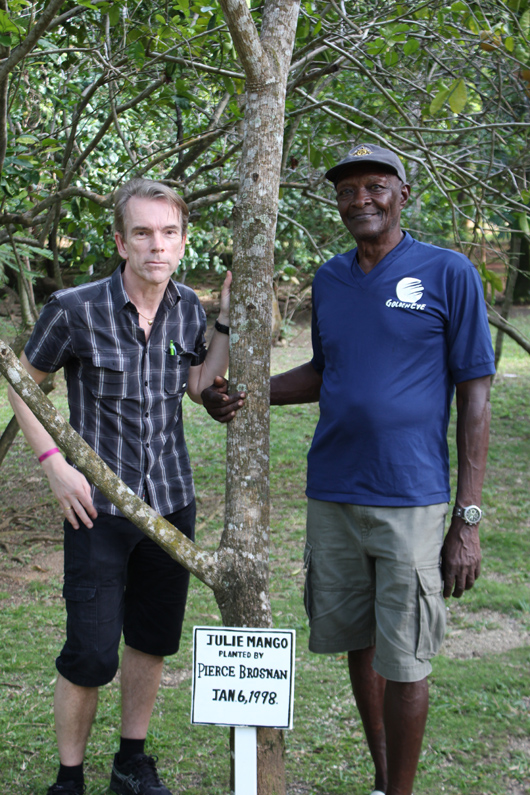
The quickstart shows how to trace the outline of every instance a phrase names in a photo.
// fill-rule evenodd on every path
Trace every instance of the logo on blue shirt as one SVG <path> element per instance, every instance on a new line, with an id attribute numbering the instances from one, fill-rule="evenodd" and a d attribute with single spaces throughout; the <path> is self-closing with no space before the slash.
<path id="1" fill-rule="evenodd" d="M 396 293 L 398 300 L 390 299 L 386 300 L 386 306 L 390 308 L 399 308 L 412 309 L 422 311 L 426 309 L 426 304 L 419 303 L 423 297 L 424 288 L 420 279 L 409 277 L 405 277 L 399 281 L 396 287 Z"/>

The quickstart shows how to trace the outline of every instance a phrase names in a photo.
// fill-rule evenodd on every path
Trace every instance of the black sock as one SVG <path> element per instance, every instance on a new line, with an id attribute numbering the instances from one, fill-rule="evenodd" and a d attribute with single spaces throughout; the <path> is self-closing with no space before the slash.
<path id="1" fill-rule="evenodd" d="M 57 778 L 57 783 L 60 783 L 68 781 L 84 784 L 83 762 L 81 764 L 73 766 L 66 766 L 60 763 L 60 766 Z"/>
<path id="2" fill-rule="evenodd" d="M 145 739 L 130 739 L 121 737 L 120 742 L 119 759 L 118 757 L 119 764 L 123 764 L 136 754 L 144 753 L 144 749 Z"/>

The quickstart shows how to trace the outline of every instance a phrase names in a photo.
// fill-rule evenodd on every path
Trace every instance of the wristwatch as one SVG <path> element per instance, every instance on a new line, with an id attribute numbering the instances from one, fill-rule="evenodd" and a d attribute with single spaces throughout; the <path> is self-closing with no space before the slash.
<path id="1" fill-rule="evenodd" d="M 457 506 L 454 507 L 452 516 L 460 518 L 468 525 L 474 525 L 479 523 L 482 517 L 482 512 L 479 506 L 471 505 L 464 508 Z"/>

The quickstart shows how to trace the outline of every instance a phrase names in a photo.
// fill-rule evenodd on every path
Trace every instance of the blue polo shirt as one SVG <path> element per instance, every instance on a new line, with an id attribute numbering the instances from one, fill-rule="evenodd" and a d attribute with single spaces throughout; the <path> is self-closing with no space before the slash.
<path id="1" fill-rule="evenodd" d="M 358 265 L 356 249 L 332 258 L 319 269 L 313 283 L 313 366 L 323 377 L 320 399 L 320 417 L 308 458 L 307 495 L 315 499 L 364 505 L 407 506 L 434 504 L 450 500 L 447 431 L 455 383 L 494 374 L 494 357 L 480 277 L 471 262 L 460 253 L 418 242 L 406 233 L 400 243 L 366 275 Z"/>

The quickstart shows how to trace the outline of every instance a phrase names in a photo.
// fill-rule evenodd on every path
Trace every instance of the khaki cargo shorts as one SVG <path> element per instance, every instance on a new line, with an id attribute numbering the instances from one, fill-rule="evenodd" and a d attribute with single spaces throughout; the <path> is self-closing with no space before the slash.
<path id="1" fill-rule="evenodd" d="M 403 682 L 420 681 L 432 671 L 430 660 L 438 651 L 444 638 L 446 613 L 442 590 L 440 555 L 444 534 L 444 522 L 448 507 L 447 503 L 416 507 L 391 507 L 361 506 L 310 499 L 308 503 L 307 538 L 304 559 L 306 569 L 305 604 L 310 624 L 309 650 L 319 653 L 334 653 L 361 649 L 376 645 L 373 668 L 386 679 Z"/>

